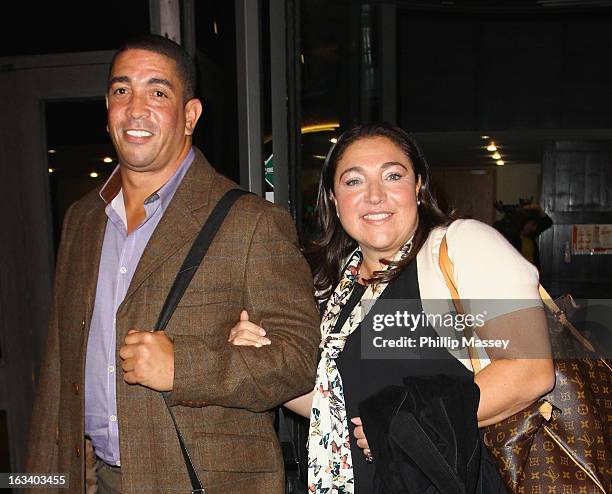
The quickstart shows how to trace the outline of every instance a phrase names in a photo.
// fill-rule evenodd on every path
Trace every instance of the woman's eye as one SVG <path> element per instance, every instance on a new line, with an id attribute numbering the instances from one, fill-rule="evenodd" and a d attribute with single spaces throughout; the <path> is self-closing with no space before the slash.
<path id="1" fill-rule="evenodd" d="M 353 178 L 348 180 L 344 183 L 348 186 L 352 186 L 356 185 L 360 183 L 360 180 L 356 178 Z"/>
<path id="2" fill-rule="evenodd" d="M 390 173 L 387 177 L 388 180 L 396 181 L 401 179 L 402 177 L 403 176 L 399 173 Z"/>

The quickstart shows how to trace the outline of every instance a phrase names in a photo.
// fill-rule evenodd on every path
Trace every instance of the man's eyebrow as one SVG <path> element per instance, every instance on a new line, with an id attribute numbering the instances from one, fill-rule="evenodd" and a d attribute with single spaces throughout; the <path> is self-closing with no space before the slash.
<path id="1" fill-rule="evenodd" d="M 158 84 L 163 85 L 173 90 L 175 88 L 174 87 L 170 81 L 166 79 L 153 77 L 148 80 L 148 84 L 153 85 Z"/>
<path id="2" fill-rule="evenodd" d="M 110 79 L 109 78 L 108 85 L 109 87 L 116 83 L 126 83 L 130 82 L 130 78 L 127 76 L 115 76 Z"/>
<path id="3" fill-rule="evenodd" d="M 162 85 L 174 90 L 174 87 L 170 81 L 166 79 L 162 78 L 152 77 L 146 82 L 150 85 L 155 85 L 157 84 Z M 113 76 L 108 82 L 109 87 L 116 83 L 128 83 L 132 80 L 127 76 Z"/>

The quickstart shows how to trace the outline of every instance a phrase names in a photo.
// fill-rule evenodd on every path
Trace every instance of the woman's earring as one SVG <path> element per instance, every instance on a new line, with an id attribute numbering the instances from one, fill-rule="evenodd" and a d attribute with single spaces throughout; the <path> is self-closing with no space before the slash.
<path id="1" fill-rule="evenodd" d="M 420 206 L 421 202 L 421 200 L 419 199 L 417 199 L 417 206 Z"/>
<path id="2" fill-rule="evenodd" d="M 336 210 L 336 214 L 338 218 L 340 218 L 338 210 Z"/>

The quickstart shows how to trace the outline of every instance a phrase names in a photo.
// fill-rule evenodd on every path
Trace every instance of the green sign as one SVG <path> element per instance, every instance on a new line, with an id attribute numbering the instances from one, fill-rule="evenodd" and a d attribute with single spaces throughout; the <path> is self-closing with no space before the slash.
<path id="1" fill-rule="evenodd" d="M 273 155 L 271 154 L 268 159 L 266 159 L 264 163 L 265 173 L 265 180 L 270 187 L 273 187 L 274 183 L 274 179 L 273 178 L 274 174 L 273 171 Z"/>

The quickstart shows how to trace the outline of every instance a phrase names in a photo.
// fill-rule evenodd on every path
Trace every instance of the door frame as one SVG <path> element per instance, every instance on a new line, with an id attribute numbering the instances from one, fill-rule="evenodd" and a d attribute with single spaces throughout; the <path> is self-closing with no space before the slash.
<path id="1" fill-rule="evenodd" d="M 0 290 L 2 359 L 0 363 L 0 408 L 6 410 L 12 471 L 23 471 L 26 452 L 29 422 L 41 358 L 43 354 L 51 299 L 54 269 L 54 252 L 50 189 L 48 177 L 45 108 L 45 101 L 100 98 L 105 96 L 107 75 L 113 51 L 92 52 L 0 58 L 0 90 L 4 97 L 0 101 L 0 177 L 4 199 L 0 204 L 0 213 L 5 220 L 5 237 L 0 244 L 0 286 L 6 289 Z"/>

